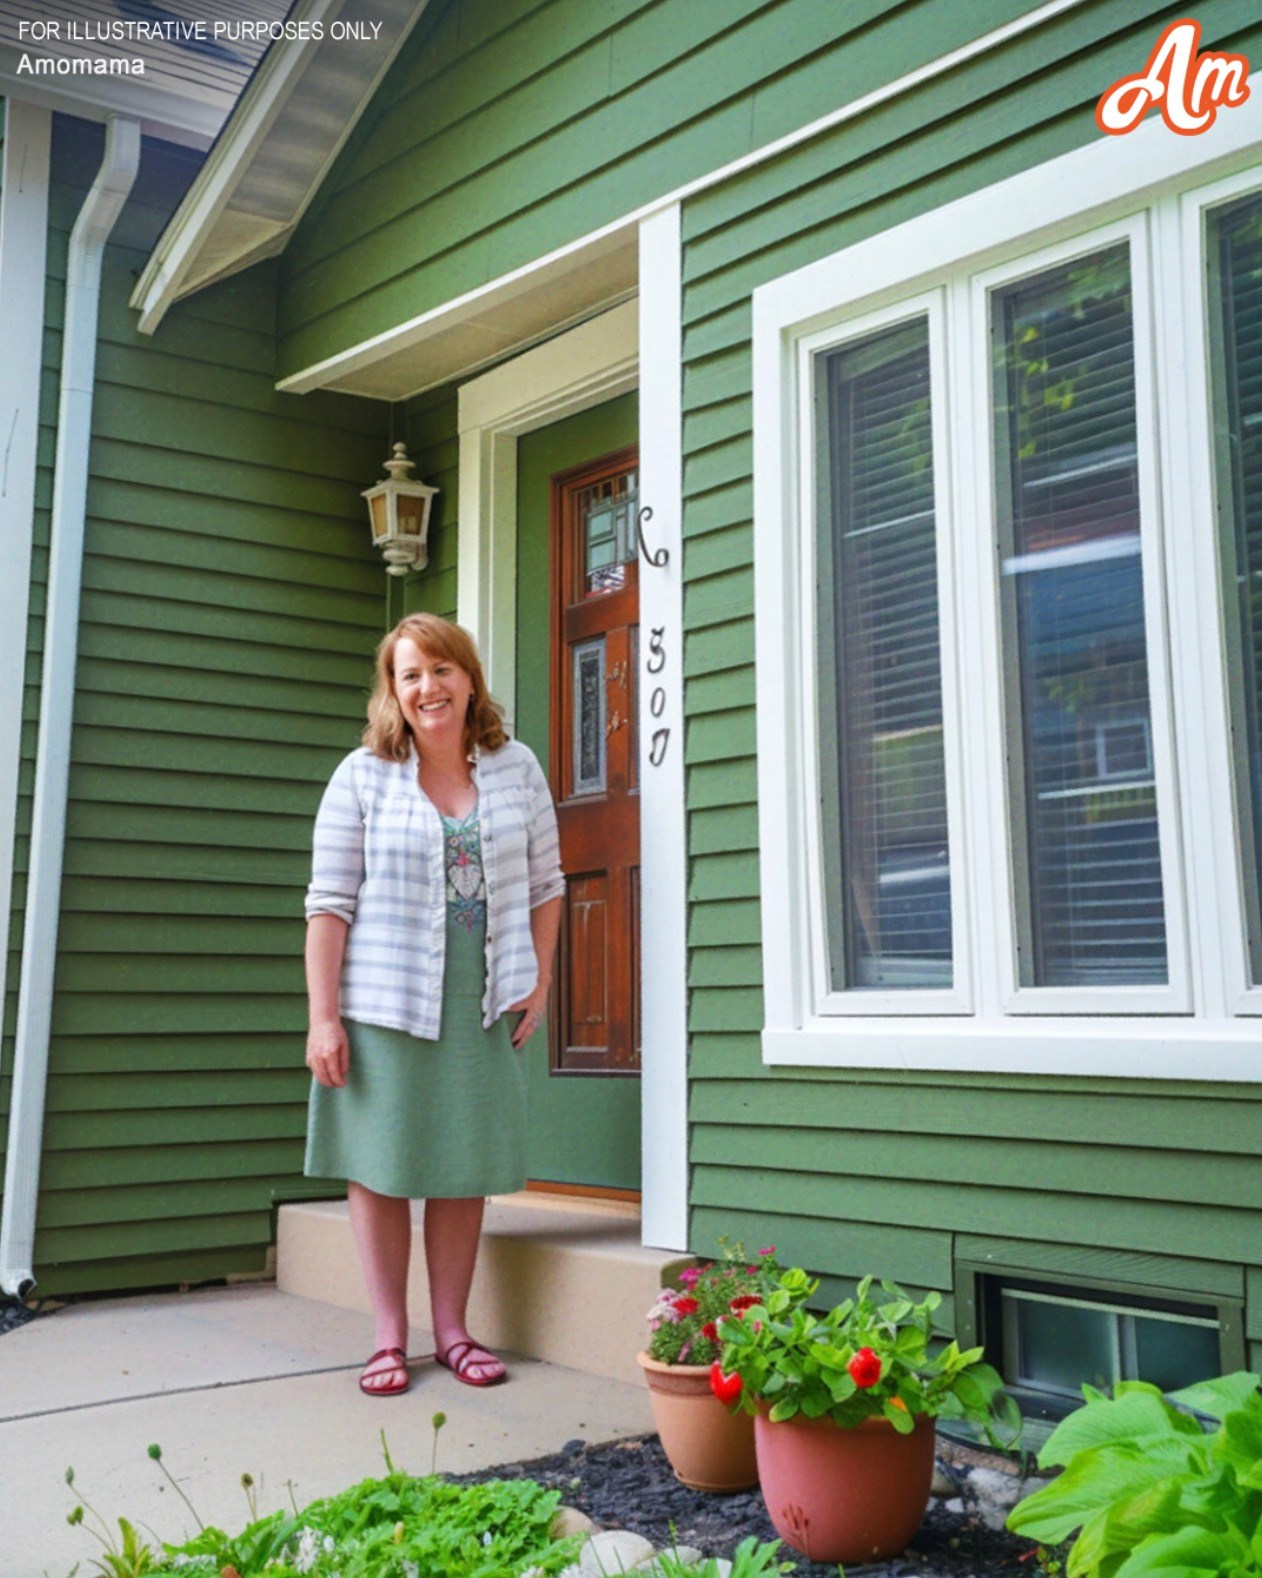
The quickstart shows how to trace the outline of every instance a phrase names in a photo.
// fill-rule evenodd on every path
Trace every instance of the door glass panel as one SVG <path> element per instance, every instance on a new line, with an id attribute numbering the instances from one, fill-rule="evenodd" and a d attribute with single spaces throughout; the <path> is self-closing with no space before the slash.
<path id="1" fill-rule="evenodd" d="M 633 470 L 581 490 L 575 503 L 581 525 L 582 545 L 583 596 L 597 595 L 620 588 L 626 583 L 626 566 L 635 553 L 635 516 L 638 500 L 638 472 Z"/>
<path id="2" fill-rule="evenodd" d="M 601 636 L 573 647 L 573 686 L 572 795 L 603 792 L 606 781 L 605 744 L 606 715 L 605 678 L 605 638 Z"/>

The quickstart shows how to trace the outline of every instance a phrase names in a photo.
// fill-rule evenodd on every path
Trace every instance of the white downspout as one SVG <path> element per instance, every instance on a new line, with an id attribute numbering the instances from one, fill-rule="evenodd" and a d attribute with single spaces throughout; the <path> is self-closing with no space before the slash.
<path id="1" fill-rule="evenodd" d="M 103 163 L 74 225 L 69 246 L 36 767 L 2 1220 L 0 1224 L 0 1289 L 11 1295 L 22 1297 L 33 1287 L 34 1237 L 47 1076 L 55 962 L 62 878 L 84 535 L 101 272 L 105 245 L 132 187 L 140 161 L 141 131 L 137 121 L 112 116 L 108 121 Z"/>

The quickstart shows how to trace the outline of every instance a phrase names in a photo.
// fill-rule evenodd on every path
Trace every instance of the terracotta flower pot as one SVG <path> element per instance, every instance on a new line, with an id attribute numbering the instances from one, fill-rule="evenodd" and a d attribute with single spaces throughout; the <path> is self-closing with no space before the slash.
<path id="1" fill-rule="evenodd" d="M 871 1418 L 856 1428 L 842 1429 L 828 1419 L 809 1420 L 800 1416 L 773 1424 L 761 1409 L 755 1420 L 758 1473 L 763 1495 L 773 1526 L 784 1541 L 816 1562 L 849 1564 L 886 1560 L 902 1552 L 918 1530 L 928 1502 L 933 1472 L 935 1431 L 931 1418 L 918 1416 L 913 1434 L 901 1435 L 883 1418 Z"/>
<path id="2" fill-rule="evenodd" d="M 709 1366 L 665 1365 L 642 1351 L 636 1356 L 648 1383 L 654 1423 L 676 1478 L 691 1488 L 720 1493 L 749 1489 L 758 1482 L 752 1417 L 743 1413 L 734 1414 L 710 1393 Z"/>

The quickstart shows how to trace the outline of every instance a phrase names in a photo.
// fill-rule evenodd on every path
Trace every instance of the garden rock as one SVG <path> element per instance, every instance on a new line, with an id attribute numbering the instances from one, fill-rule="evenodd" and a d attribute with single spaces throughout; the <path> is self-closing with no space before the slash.
<path id="1" fill-rule="evenodd" d="M 1024 1493 L 1023 1483 L 1017 1476 L 995 1469 L 975 1467 L 969 1475 L 969 1487 L 976 1500 L 977 1514 L 990 1529 L 999 1530 L 1004 1527 L 1009 1512 Z"/>
<path id="2" fill-rule="evenodd" d="M 575 1507 L 563 1505 L 557 1509 L 550 1527 L 550 1536 L 554 1541 L 577 1535 L 594 1532 L 597 1526 L 590 1517 Z"/>
<path id="3" fill-rule="evenodd" d="M 641 1565 L 655 1560 L 658 1554 L 654 1545 L 644 1537 L 624 1529 L 597 1532 L 583 1547 L 579 1559 L 579 1578 L 610 1578 L 613 1574 L 626 1573 Z"/>

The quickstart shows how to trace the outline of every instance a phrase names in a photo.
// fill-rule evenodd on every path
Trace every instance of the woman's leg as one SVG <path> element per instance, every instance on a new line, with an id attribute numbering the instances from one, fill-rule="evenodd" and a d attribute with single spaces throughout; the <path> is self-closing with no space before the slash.
<path id="1" fill-rule="evenodd" d="M 453 1346 L 468 1342 L 467 1305 L 476 1260 L 485 1201 L 482 1197 L 448 1199 L 431 1198 L 425 1204 L 424 1232 L 436 1352 L 442 1362 Z M 503 1362 L 480 1347 L 471 1347 L 456 1355 L 456 1366 L 461 1377 L 475 1384 L 488 1384 L 506 1375 Z"/>
<path id="2" fill-rule="evenodd" d="M 348 1183 L 348 1201 L 352 1228 L 375 1317 L 375 1350 L 399 1348 L 406 1353 L 408 1343 L 407 1282 L 411 1242 L 410 1204 L 407 1199 L 381 1195 L 354 1181 Z M 385 1356 L 365 1371 L 364 1382 L 371 1390 L 398 1383 L 398 1360 Z"/>

